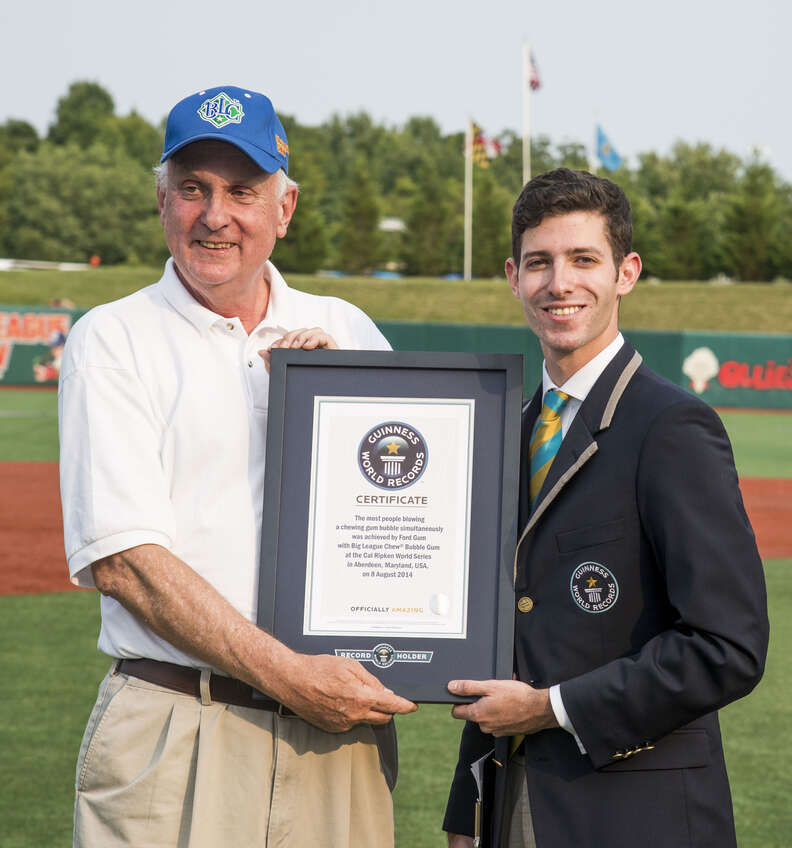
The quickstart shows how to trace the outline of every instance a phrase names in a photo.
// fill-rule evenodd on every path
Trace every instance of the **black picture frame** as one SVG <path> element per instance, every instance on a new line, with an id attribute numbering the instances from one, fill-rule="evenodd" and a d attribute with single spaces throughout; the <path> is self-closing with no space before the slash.
<path id="1" fill-rule="evenodd" d="M 314 397 L 318 396 L 417 398 L 475 398 L 474 416 L 468 587 L 467 633 L 465 638 L 386 638 L 387 646 L 397 652 L 421 650 L 431 652 L 430 662 L 395 662 L 386 668 L 367 661 L 364 667 L 399 695 L 423 703 L 459 703 L 470 699 L 451 695 L 446 688 L 450 679 L 511 679 L 513 667 L 514 559 L 517 537 L 520 419 L 522 396 L 522 356 L 513 354 L 495 354 L 386 351 L 272 350 L 270 387 L 257 624 L 296 651 L 312 654 L 337 653 L 340 643 L 365 654 L 375 648 L 376 636 L 303 635 Z"/>

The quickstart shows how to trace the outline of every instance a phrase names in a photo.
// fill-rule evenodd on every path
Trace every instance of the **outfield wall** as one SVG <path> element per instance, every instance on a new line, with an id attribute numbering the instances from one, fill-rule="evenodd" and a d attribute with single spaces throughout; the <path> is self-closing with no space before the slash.
<path id="1" fill-rule="evenodd" d="M 673 382 L 699 395 L 713 406 L 792 409 L 792 334 L 767 334 L 645 331 L 625 329 L 624 334 L 643 355 L 648 365 Z M 56 385 L 63 339 L 83 311 L 45 307 L 0 305 L 0 385 Z M 537 340 L 527 327 L 380 321 L 377 325 L 396 349 L 409 350 L 523 353 L 525 363 L 524 394 L 532 393 L 540 378 L 542 357 Z"/>
<path id="2" fill-rule="evenodd" d="M 792 409 L 792 335 L 780 334 L 715 333 L 683 331 L 672 332 L 624 329 L 624 334 L 641 353 L 648 365 L 671 381 L 700 396 L 713 406 Z M 525 365 L 524 392 L 526 396 L 533 392 L 541 377 L 542 355 L 536 338 L 527 327 L 482 325 L 418 324 L 407 322 L 377 322 L 394 348 L 438 351 L 447 350 L 523 353 Z"/>

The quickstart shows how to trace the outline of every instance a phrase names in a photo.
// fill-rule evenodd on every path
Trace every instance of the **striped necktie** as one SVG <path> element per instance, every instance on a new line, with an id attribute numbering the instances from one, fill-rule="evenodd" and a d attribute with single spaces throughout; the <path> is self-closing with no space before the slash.
<path id="1" fill-rule="evenodd" d="M 561 412 L 568 401 L 570 396 L 556 389 L 549 389 L 545 396 L 544 402 L 531 437 L 529 452 L 530 458 L 530 487 L 529 491 L 532 509 L 562 441 Z"/>

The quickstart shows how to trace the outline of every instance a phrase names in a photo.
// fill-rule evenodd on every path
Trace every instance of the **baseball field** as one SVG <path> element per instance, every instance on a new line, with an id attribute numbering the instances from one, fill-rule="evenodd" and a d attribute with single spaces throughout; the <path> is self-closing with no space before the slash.
<path id="1" fill-rule="evenodd" d="M 3 683 L 0 701 L 0 752 L 3 786 L 0 795 L 0 848 L 58 848 L 70 844 L 73 770 L 83 728 L 108 661 L 94 647 L 98 630 L 98 598 L 94 592 L 73 589 L 68 582 L 63 550 L 57 475 L 57 416 L 54 390 L 0 390 L 0 665 Z M 785 758 L 792 741 L 792 458 L 789 437 L 792 418 L 789 414 L 728 411 L 721 414 L 733 440 L 743 493 L 765 563 L 772 629 L 770 654 L 765 679 L 750 697 L 727 708 L 721 713 L 727 759 L 731 777 L 740 845 L 744 848 L 781 848 L 792 843 L 792 775 Z M 428 848 L 445 844 L 440 828 L 460 728 L 445 706 L 423 705 L 417 714 L 399 720 L 401 772 L 395 795 L 397 844 L 401 848 Z"/>
<path id="2" fill-rule="evenodd" d="M 99 621 L 97 593 L 70 587 L 64 558 L 56 463 L 58 458 L 56 396 L 53 390 L 0 389 L 0 763 L 0 848 L 61 848 L 71 844 L 71 816 L 75 762 L 83 729 L 109 660 L 95 650 Z M 722 710 L 722 726 L 741 848 L 779 848 L 792 844 L 792 772 L 785 760 L 792 743 L 792 419 L 792 413 L 720 410 L 733 443 L 742 491 L 765 565 L 771 622 L 771 644 L 765 678 L 751 696 Z M 446 844 L 440 828 L 460 730 L 446 706 L 422 705 L 418 713 L 399 719 L 400 775 L 395 794 L 397 847 L 428 848 Z M 762 317 L 734 304 L 713 304 L 713 291 L 689 290 L 678 288 L 669 300 L 666 327 L 681 314 L 707 316 L 707 329 L 781 330 L 783 326 L 766 326 L 768 316 L 784 325 L 790 309 L 789 291 L 775 303 L 779 289 L 764 288 L 774 305 Z M 626 326 L 656 327 L 668 290 L 664 286 L 634 300 L 636 312 L 623 318 Z M 20 278 L 19 291 L 3 291 L 2 302 L 39 302 L 53 282 L 32 276 Z M 466 311 L 451 317 L 439 305 L 447 320 L 484 320 L 507 323 L 502 310 L 491 316 L 472 299 L 455 297 L 454 302 L 466 301 Z M 126 292 L 108 290 L 86 298 L 84 290 L 63 292 L 85 306 Z M 405 318 L 405 314 L 386 314 L 385 308 L 345 292 L 377 318 Z M 707 307 L 679 309 L 679 296 L 699 298 Z M 494 282 L 491 297 L 512 307 Z M 438 284 L 437 297 L 446 304 L 447 284 Z M 392 310 L 396 290 L 381 292 Z M 722 295 L 734 298 L 738 286 Z M 488 283 L 482 285 L 483 295 L 489 297 Z M 410 298 L 413 304 L 434 300 Z M 379 292 L 367 286 L 368 297 Z M 748 298 L 756 311 L 756 296 Z"/>

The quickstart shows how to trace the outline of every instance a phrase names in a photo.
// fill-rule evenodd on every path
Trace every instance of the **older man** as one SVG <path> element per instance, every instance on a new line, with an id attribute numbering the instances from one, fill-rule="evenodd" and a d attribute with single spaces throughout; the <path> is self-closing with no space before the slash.
<path id="1" fill-rule="evenodd" d="M 159 282 L 128 297 L 92 310 L 72 329 L 63 360 L 60 385 L 61 481 L 67 554 L 72 582 L 101 591 L 102 622 L 98 648 L 114 658 L 85 733 L 77 768 L 74 845 L 99 846 L 386 846 L 393 844 L 390 790 L 395 780 L 395 740 L 391 715 L 415 710 L 351 659 L 297 654 L 254 625 L 261 526 L 268 395 L 268 352 L 274 347 L 388 349 L 387 342 L 363 312 L 338 299 L 312 296 L 290 289 L 269 259 L 277 238 L 284 236 L 297 202 L 297 186 L 288 179 L 288 142 L 268 97 L 228 85 L 199 92 L 176 105 L 169 116 L 156 196 L 171 258 Z"/>

